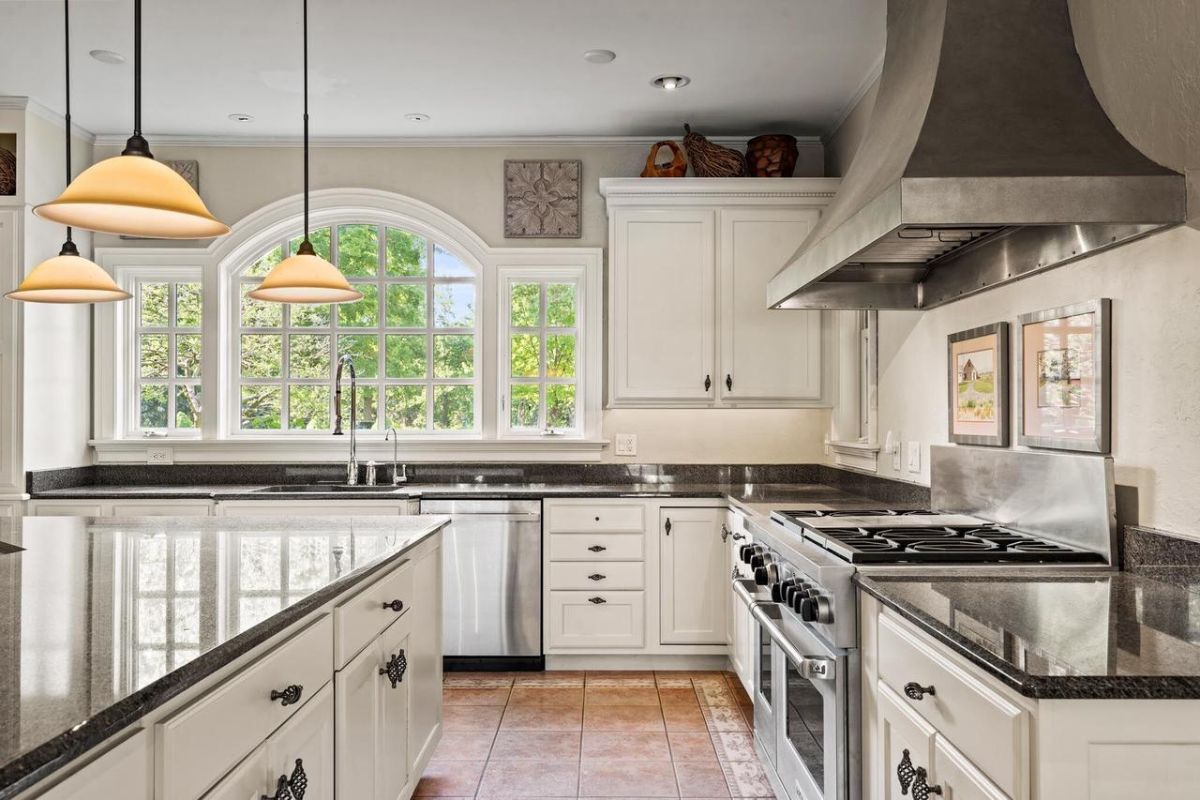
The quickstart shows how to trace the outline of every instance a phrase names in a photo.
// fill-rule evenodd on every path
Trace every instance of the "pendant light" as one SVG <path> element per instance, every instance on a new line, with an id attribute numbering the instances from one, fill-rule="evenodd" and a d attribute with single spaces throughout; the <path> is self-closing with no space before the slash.
<path id="1" fill-rule="evenodd" d="M 72 229 L 67 227 L 65 241 L 58 255 L 40 263 L 29 273 L 16 290 L 5 294 L 11 299 L 32 302 L 57 303 L 94 303 L 128 299 L 132 296 L 119 288 L 108 273 L 92 261 L 82 258 L 72 239 Z M 72 175 L 71 160 L 71 148 L 69 0 L 64 0 L 65 87 L 66 103 L 65 116 L 66 182 L 70 183 Z"/>
<path id="2" fill-rule="evenodd" d="M 34 208 L 34 213 L 44 218 L 63 224 L 106 233 L 166 239 L 202 239 L 226 235 L 230 228 L 213 217 L 194 189 L 172 169 L 154 160 L 141 130 L 141 0 L 134 0 L 134 131 L 121 154 L 93 165 L 78 176 L 57 199 Z"/>
<path id="3" fill-rule="evenodd" d="M 308 91 L 308 2 L 303 0 L 303 92 L 304 102 L 303 125 L 304 221 L 304 235 L 296 253 L 276 265 L 256 289 L 249 292 L 248 296 L 258 300 L 285 303 L 345 303 L 361 299 L 364 294 L 352 288 L 342 273 L 332 264 L 317 255 L 309 239 L 309 136 Z"/>

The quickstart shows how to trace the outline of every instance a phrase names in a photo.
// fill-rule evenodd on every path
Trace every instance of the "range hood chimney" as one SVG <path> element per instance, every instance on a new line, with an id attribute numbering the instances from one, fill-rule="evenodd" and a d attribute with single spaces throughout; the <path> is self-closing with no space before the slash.
<path id="1" fill-rule="evenodd" d="M 1183 176 L 1151 161 L 1122 137 L 1097 102 L 1075 48 L 1066 0 L 888 0 L 886 57 L 868 130 L 834 200 L 796 255 L 768 284 L 768 302 L 773 308 L 916 309 L 935 307 L 1142 237 L 1186 219 L 1186 188 Z"/>

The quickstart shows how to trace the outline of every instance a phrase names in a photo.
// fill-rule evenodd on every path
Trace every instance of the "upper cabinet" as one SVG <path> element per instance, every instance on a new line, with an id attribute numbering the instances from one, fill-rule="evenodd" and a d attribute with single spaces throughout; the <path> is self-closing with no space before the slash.
<path id="1" fill-rule="evenodd" d="M 608 404 L 613 407 L 784 407 L 829 404 L 831 388 L 825 374 L 830 359 L 824 357 L 829 340 L 821 311 L 770 311 L 766 304 L 766 284 L 791 257 L 812 229 L 838 186 L 837 178 L 748 179 L 603 179 L 599 186 L 607 201 L 609 221 L 609 343 Z"/>

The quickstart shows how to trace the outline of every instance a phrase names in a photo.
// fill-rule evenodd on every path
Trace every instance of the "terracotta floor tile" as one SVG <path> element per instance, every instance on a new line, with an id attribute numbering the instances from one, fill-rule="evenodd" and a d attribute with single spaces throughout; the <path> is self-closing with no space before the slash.
<path id="1" fill-rule="evenodd" d="M 658 690 L 659 699 L 662 706 L 684 706 L 693 707 L 698 705 L 698 699 L 695 691 L 690 683 L 685 687 L 666 687 L 660 686 Z"/>
<path id="2" fill-rule="evenodd" d="M 671 761 L 672 756 L 665 733 L 657 731 L 625 731 L 611 732 L 592 730 L 587 730 L 583 732 L 582 747 L 582 757 L 583 761 L 594 760 L 608 760 Z"/>
<path id="3" fill-rule="evenodd" d="M 432 756 L 432 760 L 475 761 L 488 759 L 495 735 L 493 731 L 448 731 L 443 733 L 440 741 Z"/>
<path id="4" fill-rule="evenodd" d="M 668 733 L 672 759 L 676 761 L 687 761 L 691 762 L 704 761 L 716 761 L 716 754 L 710 735 L 706 732 L 676 732 Z"/>
<path id="5" fill-rule="evenodd" d="M 580 768 L 580 795 L 591 797 L 679 797 L 673 768 L 671 762 L 637 761 L 583 761 Z"/>
<path id="6" fill-rule="evenodd" d="M 506 687 L 483 688 L 479 687 L 461 687 L 445 686 L 443 690 L 443 705 L 494 706 L 503 706 L 508 703 L 510 690 Z"/>
<path id="7" fill-rule="evenodd" d="M 513 705 L 581 705 L 584 700 L 584 691 L 582 682 L 577 686 L 550 686 L 532 685 L 519 683 L 514 686 L 509 701 Z"/>
<path id="8" fill-rule="evenodd" d="M 431 761 L 426 768 L 414 792 L 415 797 L 471 797 L 475 795 L 486 761 Z"/>
<path id="9" fill-rule="evenodd" d="M 711 737 L 718 759 L 724 761 L 752 761 L 757 760 L 757 755 L 752 734 L 748 732 L 712 732 Z"/>
<path id="10" fill-rule="evenodd" d="M 692 688 L 692 673 L 687 671 L 657 671 L 655 674 L 656 683 L 659 688 Z"/>
<path id="11" fill-rule="evenodd" d="M 664 729 L 663 715 L 658 706 L 586 705 L 584 716 L 584 729 L 604 731 L 660 731 Z"/>
<path id="12" fill-rule="evenodd" d="M 608 687 L 635 687 L 652 688 L 656 686 L 655 679 L 652 673 L 645 674 L 623 673 L 600 673 L 588 672 L 586 679 L 587 686 Z"/>
<path id="13" fill-rule="evenodd" d="M 579 763 L 573 760 L 563 761 L 546 760 L 542 761 L 490 761 L 484 771 L 477 797 L 483 799 L 501 798 L 572 797 L 577 795 L 579 780 Z"/>
<path id="14" fill-rule="evenodd" d="M 724 772 L 720 764 L 714 760 L 693 762 L 687 761 L 675 761 L 674 765 L 680 796 L 684 798 L 712 798 L 729 796 L 729 791 Z"/>
<path id="15" fill-rule="evenodd" d="M 696 693 L 701 705 L 718 706 L 737 706 L 736 697 L 723 680 L 720 684 L 700 684 L 696 686 Z"/>
<path id="16" fill-rule="evenodd" d="M 503 688 L 511 687 L 513 680 L 512 676 L 507 673 L 473 672 L 446 672 L 443 677 L 443 685 L 447 687 L 480 688 L 496 687 Z"/>
<path id="17" fill-rule="evenodd" d="M 759 762 L 755 761 L 729 761 L 721 763 L 732 796 L 742 798 L 757 798 L 773 796 L 773 790 L 768 779 Z"/>
<path id="18" fill-rule="evenodd" d="M 709 730 L 716 731 L 726 731 L 745 732 L 749 730 L 746 721 L 736 706 L 703 706 L 701 710 Z"/>
<path id="19" fill-rule="evenodd" d="M 443 729 L 448 732 L 465 731 L 485 731 L 494 732 L 499 724 L 504 708 L 497 706 L 443 706 Z"/>
<path id="20" fill-rule="evenodd" d="M 652 686 L 646 687 L 629 685 L 625 686 L 599 686 L 590 683 L 586 688 L 585 699 L 585 705 L 640 705 L 657 707 L 660 703 L 657 689 Z"/>
<path id="21" fill-rule="evenodd" d="M 707 731 L 708 727 L 699 706 L 673 706 L 663 705 L 662 712 L 668 731 Z"/>
<path id="22" fill-rule="evenodd" d="M 518 673 L 514 680 L 516 685 L 554 687 L 568 686 L 575 687 L 583 687 L 586 674 L 582 671 L 565 671 L 551 671 Z"/>
<path id="23" fill-rule="evenodd" d="M 505 711 L 501 726 L 501 730 L 558 731 L 579 731 L 581 727 L 582 707 L 577 705 L 571 706 L 534 706 L 510 705 Z"/>
<path id="24" fill-rule="evenodd" d="M 490 757 L 491 761 L 502 760 L 578 760 L 580 756 L 580 735 L 573 732 L 565 731 L 530 731 L 501 729 L 495 738 Z"/>

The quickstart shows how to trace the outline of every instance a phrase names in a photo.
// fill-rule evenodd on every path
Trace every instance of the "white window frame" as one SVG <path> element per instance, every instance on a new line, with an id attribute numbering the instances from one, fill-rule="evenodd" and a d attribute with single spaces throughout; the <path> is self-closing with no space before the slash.
<path id="1" fill-rule="evenodd" d="M 425 385 L 427 428 L 397 431 L 406 438 L 423 437 L 477 439 L 482 438 L 482 343 L 483 267 L 461 248 L 443 238 L 395 222 L 363 221 L 338 213 L 328 221 L 311 225 L 311 230 L 330 228 L 330 257 L 337 262 L 337 231 L 340 226 L 371 225 L 379 231 L 380 270 L 384 268 L 387 228 L 402 230 L 424 237 L 427 248 L 427 273 L 424 277 L 398 278 L 378 273 L 374 278 L 347 276 L 351 283 L 370 283 L 379 287 L 380 319 L 376 328 L 345 329 L 349 336 L 358 333 L 380 337 L 376 376 L 358 378 L 359 389 L 369 387 L 378 389 L 378 416 L 375 428 L 357 430 L 358 437 L 383 437 L 386 432 L 386 387 L 398 385 Z M 332 367 L 336 372 L 338 326 L 334 309 L 328 328 L 298 328 L 292 327 L 245 329 L 241 326 L 241 300 L 247 280 L 243 272 L 277 247 L 283 247 L 286 258 L 290 241 L 303 234 L 299 226 L 286 231 L 275 241 L 267 241 L 258 252 L 232 268 L 228 279 L 229 329 L 224 351 L 229 355 L 228 389 L 223 396 L 229 438 L 327 437 L 331 431 L 245 429 L 241 428 L 240 394 L 242 385 L 261 384 L 281 387 L 281 424 L 287 424 L 289 385 L 316 385 L 313 379 L 292 379 L 289 374 L 288 347 L 284 344 L 280 378 L 253 379 L 244 384 L 240 372 L 241 334 L 246 333 L 287 336 L 308 333 L 330 336 Z M 386 336 L 400 333 L 426 335 L 428 376 L 422 379 L 386 378 Z M 433 378 L 433 336 L 466 334 L 474 337 L 473 377 L 458 379 Z M 393 284 L 425 285 L 426 291 L 426 328 L 389 329 L 386 323 L 386 286 Z M 473 428 L 461 430 L 444 430 L 433 428 L 433 403 L 437 385 L 471 386 L 474 406 Z M 472 285 L 475 292 L 475 319 L 473 328 L 437 328 L 434 323 L 434 294 L 438 285 Z M 473 277 L 439 277 L 434 274 L 435 249 L 445 250 L 472 271 Z M 344 378 L 344 425 L 349 426 L 349 376 Z"/>
<path id="2" fill-rule="evenodd" d="M 364 189 L 323 189 L 312 193 L 312 229 L 344 223 L 372 224 L 409 230 L 450 250 L 476 271 L 476 432 L 409 433 L 402 442 L 402 455 L 408 461 L 515 461 L 528 460 L 597 461 L 609 443 L 602 438 L 602 304 L 603 250 L 597 247 L 492 247 L 453 217 L 425 203 L 390 192 Z M 344 462 L 348 445 L 345 438 L 324 433 L 284 435 L 277 431 L 232 435 L 230 405 L 237 354 L 229 339 L 241 318 L 236 298 L 236 271 L 300 229 L 304 199 L 297 194 L 261 208 L 234 224 L 232 234 L 203 246 L 134 246 L 96 249 L 96 260 L 125 286 L 132 274 L 163 274 L 172 278 L 193 269 L 203 275 L 203 360 L 201 385 L 207 402 L 200 431 L 185 437 L 144 437 L 130 430 L 123 409 L 134 355 L 125 345 L 128 315 L 137 310 L 129 303 L 104 304 L 95 308 L 94 408 L 94 446 L 98 463 L 193 462 Z M 580 430 L 569 436 L 510 435 L 503 429 L 499 406 L 500 351 L 501 272 L 508 269 L 541 274 L 548 270 L 578 271 L 583 274 L 577 395 L 582 405 Z M 359 459 L 390 459 L 392 446 L 381 431 L 360 431 Z"/>
<path id="3" fill-rule="evenodd" d="M 203 355 L 206 343 L 203 339 L 203 315 L 200 326 L 183 328 L 176 323 L 177 290 L 178 284 L 191 283 L 199 285 L 203 294 L 203 276 L 199 270 L 179 270 L 171 273 L 147 270 L 145 274 L 136 275 L 130 280 L 131 308 L 128 314 L 127 347 L 130 354 L 140 356 L 140 338 L 144 335 L 164 335 L 168 337 L 167 376 L 160 378 L 142 376 L 136 360 L 131 358 L 127 385 L 131 390 L 125 402 L 126 427 L 133 435 L 194 438 L 200 436 L 201 427 L 189 428 L 178 428 L 172 423 L 176 415 L 172 413 L 176 405 L 176 388 L 180 385 L 196 385 L 205 398 L 203 382 Z M 162 327 L 144 328 L 140 322 L 141 299 L 141 285 L 161 282 L 168 286 L 168 324 Z M 141 425 L 140 402 L 140 389 L 145 384 L 165 384 L 167 391 L 167 426 L 147 428 Z M 201 335 L 201 374 L 193 378 L 175 376 L 178 335 Z"/>
<path id="4" fill-rule="evenodd" d="M 500 321 L 497 399 L 499 404 L 497 419 L 501 437 L 579 437 L 588 421 L 582 379 L 593 356 L 585 345 L 587 317 L 587 291 L 585 270 L 581 267 L 572 268 L 522 269 L 501 269 L 499 284 Z M 569 330 L 576 338 L 575 376 L 569 379 L 557 379 L 546 376 L 546 335 Z M 576 325 L 569 329 L 548 327 L 546 323 L 547 304 L 545 286 L 552 283 L 575 285 L 576 295 Z M 569 429 L 551 429 L 546 423 L 547 405 L 546 401 L 547 387 L 556 384 L 568 384 L 576 387 L 575 408 L 576 425 Z M 515 383 L 539 386 L 539 411 L 541 426 L 536 429 L 515 428 L 511 425 L 510 390 Z M 539 337 L 539 376 L 530 378 L 511 377 L 511 344 L 514 333 L 533 333 Z M 511 292 L 513 285 L 523 283 L 539 284 L 539 318 L 537 326 L 514 328 L 511 324 Z"/>

